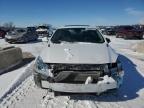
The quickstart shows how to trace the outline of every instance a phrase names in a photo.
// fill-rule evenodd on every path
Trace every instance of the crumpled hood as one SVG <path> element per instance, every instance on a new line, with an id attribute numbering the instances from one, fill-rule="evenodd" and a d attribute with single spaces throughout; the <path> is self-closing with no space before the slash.
<path id="1" fill-rule="evenodd" d="M 62 44 L 51 44 L 51 46 L 44 49 L 40 56 L 41 56 L 44 62 L 47 63 L 69 63 L 74 64 L 72 63 L 79 64 L 99 64 L 110 63 L 115 62 L 118 56 L 108 44 L 108 47 L 106 43 L 101 44 L 103 43 L 94 44 L 96 43 L 64 43 Z"/>

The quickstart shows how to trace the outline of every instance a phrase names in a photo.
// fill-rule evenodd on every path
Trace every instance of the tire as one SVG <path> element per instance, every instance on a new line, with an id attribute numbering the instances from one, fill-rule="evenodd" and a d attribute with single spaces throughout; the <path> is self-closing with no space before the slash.
<path id="1" fill-rule="evenodd" d="M 29 41 L 27 37 L 24 38 L 24 43 L 28 43 Z"/>
<path id="2" fill-rule="evenodd" d="M 34 81 L 35 83 L 38 88 L 42 88 L 41 77 L 39 74 L 34 74 Z"/>
<path id="3" fill-rule="evenodd" d="M 143 36 L 137 38 L 140 40 L 143 39 Z"/>
<path id="4" fill-rule="evenodd" d="M 13 44 L 11 41 L 7 43 Z"/>
<path id="5" fill-rule="evenodd" d="M 120 35 L 116 34 L 116 38 L 119 38 L 119 36 Z"/>
<path id="6" fill-rule="evenodd" d="M 109 90 L 108 89 L 107 93 L 113 95 L 118 96 L 119 94 L 119 89 L 117 88 Z"/>
<path id="7" fill-rule="evenodd" d="M 5 37 L 6 36 L 2 36 L 3 40 Z"/>
<path id="8" fill-rule="evenodd" d="M 129 39 L 127 36 L 122 37 L 126 40 Z"/>

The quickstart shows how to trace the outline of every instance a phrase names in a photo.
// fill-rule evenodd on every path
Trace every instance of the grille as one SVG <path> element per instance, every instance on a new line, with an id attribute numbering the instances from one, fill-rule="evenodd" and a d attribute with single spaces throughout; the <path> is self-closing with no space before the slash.
<path id="1" fill-rule="evenodd" d="M 94 71 L 94 70 L 98 71 L 103 70 L 104 66 L 103 65 L 89 64 L 50 64 L 49 67 L 50 65 L 49 69 L 50 68 L 54 71 L 52 72 L 61 71 Z"/>

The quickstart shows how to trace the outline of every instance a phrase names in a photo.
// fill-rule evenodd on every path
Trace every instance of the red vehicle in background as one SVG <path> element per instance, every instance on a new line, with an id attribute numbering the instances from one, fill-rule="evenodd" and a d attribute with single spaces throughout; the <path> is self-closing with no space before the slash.
<path id="1" fill-rule="evenodd" d="M 4 30 L 0 29 L 0 38 L 5 38 L 6 32 Z"/>
<path id="2" fill-rule="evenodd" d="M 130 26 L 119 26 L 116 31 L 116 38 L 120 38 L 129 39 L 142 39 L 143 37 L 143 31 L 139 29 L 134 28 L 136 27 Z"/>

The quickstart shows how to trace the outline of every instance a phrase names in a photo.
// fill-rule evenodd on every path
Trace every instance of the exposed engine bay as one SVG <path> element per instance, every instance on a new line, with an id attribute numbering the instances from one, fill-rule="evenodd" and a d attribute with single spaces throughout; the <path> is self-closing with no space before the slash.
<path id="1" fill-rule="evenodd" d="M 54 81 L 57 82 L 73 83 L 84 83 L 86 81 L 87 77 L 91 77 L 93 79 L 93 83 L 95 83 L 99 80 L 98 78 L 102 76 L 103 76 L 104 72 L 104 70 L 103 65 L 99 65 L 87 64 L 52 64 L 51 67 L 52 67 L 52 71 L 51 72 L 53 73 L 54 77 Z"/>
<path id="2" fill-rule="evenodd" d="M 42 76 L 43 80 L 47 80 L 52 83 L 62 83 L 79 84 L 84 84 L 89 76 L 91 79 L 91 83 L 97 83 L 99 81 L 103 80 L 102 76 L 103 78 L 106 74 L 107 75 L 114 78 L 120 74 L 118 73 L 122 71 L 122 68 L 121 63 L 117 62 L 118 63 L 99 64 L 71 64 L 53 63 L 49 63 L 45 64 L 40 60 L 36 60 L 38 61 L 37 64 L 39 65 L 35 66 L 37 70 L 36 71 Z"/>
<path id="3" fill-rule="evenodd" d="M 37 75 L 35 75 L 37 79 L 36 81 L 37 81 L 41 82 L 39 83 L 41 88 L 47 88 L 56 91 L 64 92 L 68 92 L 79 93 L 77 92 L 84 93 L 93 93 L 95 92 L 100 93 L 105 91 L 111 89 L 119 88 L 123 81 L 123 75 L 124 75 L 121 64 L 120 62 L 104 64 L 68 64 L 54 63 L 48 64 L 50 63 L 43 63 L 39 57 L 35 66 L 35 74 L 39 74 Z"/>

